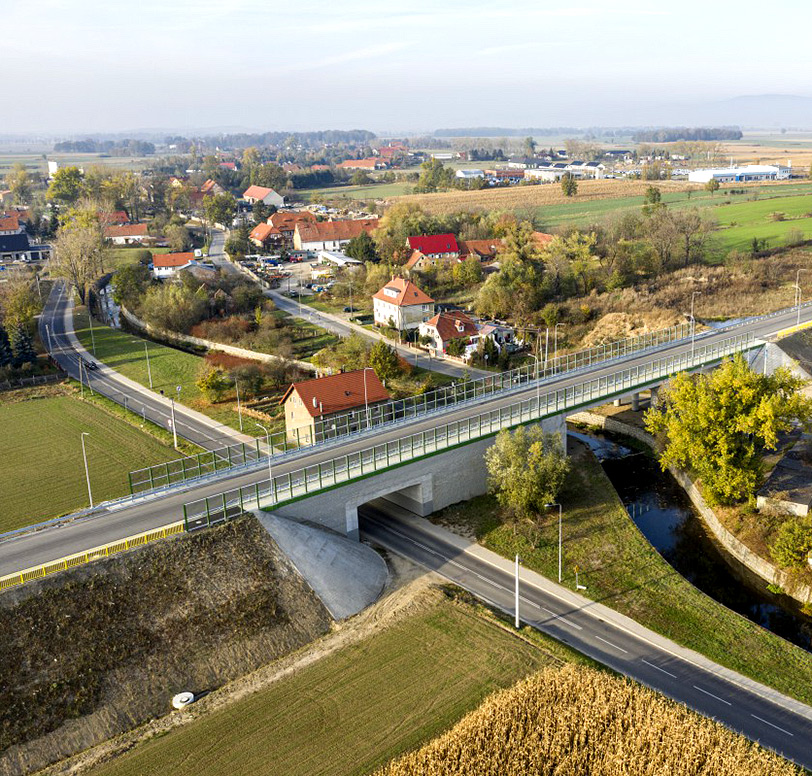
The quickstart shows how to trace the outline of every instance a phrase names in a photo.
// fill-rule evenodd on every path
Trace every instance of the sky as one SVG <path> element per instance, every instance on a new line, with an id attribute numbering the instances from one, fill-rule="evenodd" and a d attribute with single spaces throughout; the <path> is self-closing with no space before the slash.
<path id="1" fill-rule="evenodd" d="M 52 135 L 157 128 L 175 130 L 230 127 L 254 130 L 367 129 L 378 132 L 420 132 L 442 127 L 481 126 L 620 126 L 693 122 L 705 106 L 742 95 L 782 94 L 812 97 L 812 47 L 804 44 L 812 23 L 812 2 L 776 0 L 767 5 L 749 0 L 572 0 L 568 3 L 545 0 L 400 0 L 394 3 L 310 0 L 140 0 L 134 4 L 113 0 L 0 0 L 4 31 L 0 53 L 0 72 L 15 74 L 0 108 L 0 134 L 36 132 Z"/>

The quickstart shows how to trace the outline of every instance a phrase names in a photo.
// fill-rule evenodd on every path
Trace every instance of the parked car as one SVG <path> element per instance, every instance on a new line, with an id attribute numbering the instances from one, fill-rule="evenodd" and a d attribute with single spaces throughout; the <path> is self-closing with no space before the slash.
<path id="1" fill-rule="evenodd" d="M 351 313 L 359 311 L 357 310 L 359 309 L 353 306 L 346 306 L 343 308 L 343 312 L 347 313 Z"/>

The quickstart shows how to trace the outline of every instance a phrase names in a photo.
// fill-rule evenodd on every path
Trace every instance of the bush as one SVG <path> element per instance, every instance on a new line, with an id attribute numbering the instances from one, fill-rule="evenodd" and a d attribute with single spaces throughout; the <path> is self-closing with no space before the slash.
<path id="1" fill-rule="evenodd" d="M 783 567 L 798 568 L 803 568 L 807 562 L 807 558 L 812 549 L 812 521 L 808 517 L 804 519 L 796 518 L 790 518 L 781 525 L 771 548 L 774 559 Z"/>
<path id="2" fill-rule="evenodd" d="M 233 383 L 221 369 L 206 367 L 205 371 L 196 382 L 197 386 L 208 400 L 213 403 L 219 401 Z"/>
<path id="3" fill-rule="evenodd" d="M 773 212 L 770 214 L 770 218 L 772 221 L 779 222 L 786 220 L 786 214 L 783 212 Z"/>

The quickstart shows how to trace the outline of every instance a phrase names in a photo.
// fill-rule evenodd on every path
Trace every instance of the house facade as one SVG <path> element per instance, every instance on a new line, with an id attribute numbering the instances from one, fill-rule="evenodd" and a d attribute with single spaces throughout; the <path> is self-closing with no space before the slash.
<path id="1" fill-rule="evenodd" d="M 115 245 L 138 245 L 142 244 L 149 239 L 148 229 L 146 224 L 129 224 L 127 225 L 112 225 L 104 228 L 104 237 L 109 240 Z"/>
<path id="2" fill-rule="evenodd" d="M 269 206 L 273 206 L 279 208 L 284 206 L 284 198 L 271 188 L 263 187 L 255 185 L 250 185 L 243 194 L 243 199 L 250 204 L 255 204 L 260 201 Z"/>
<path id="3" fill-rule="evenodd" d="M 378 225 L 378 218 L 368 219 L 345 220 L 318 222 L 298 222 L 294 230 L 293 245 L 296 250 L 311 251 L 332 251 L 339 250 L 351 240 L 364 232 L 371 233 Z"/>
<path id="4" fill-rule="evenodd" d="M 423 323 L 429 320 L 434 314 L 434 300 L 410 281 L 399 277 L 391 280 L 373 296 L 373 305 L 374 323 L 378 326 L 392 326 L 401 331 L 405 330 L 416 329 Z"/>
<path id="5" fill-rule="evenodd" d="M 185 252 L 181 253 L 153 254 L 153 276 L 158 279 L 165 279 L 174 277 L 179 271 L 193 264 L 195 257 L 194 252 Z"/>
<path id="6" fill-rule="evenodd" d="M 433 259 L 459 259 L 460 252 L 455 235 L 448 233 L 447 234 L 410 236 L 407 240 L 408 246 L 412 251 L 418 251 L 424 255 Z"/>
<path id="7" fill-rule="evenodd" d="M 439 312 L 427 321 L 420 324 L 418 330 L 421 337 L 429 338 L 432 342 L 425 344 L 438 355 L 447 355 L 449 344 L 456 340 L 463 340 L 467 344 L 471 338 L 477 335 L 477 327 L 474 321 L 461 311 Z"/>
<path id="8" fill-rule="evenodd" d="M 291 384 L 280 401 L 284 408 L 286 435 L 289 440 L 301 444 L 311 444 L 330 436 L 330 419 L 346 415 L 349 430 L 360 430 L 366 421 L 367 409 L 392 398 L 374 371 L 368 368 L 323 377 Z"/>

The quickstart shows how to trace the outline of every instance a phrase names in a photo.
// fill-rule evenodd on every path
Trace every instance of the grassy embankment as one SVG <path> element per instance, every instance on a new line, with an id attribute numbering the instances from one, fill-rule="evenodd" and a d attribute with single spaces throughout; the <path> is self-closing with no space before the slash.
<path id="1" fill-rule="evenodd" d="M 85 442 L 93 496 L 97 502 L 129 493 L 127 474 L 133 469 L 174 459 L 179 455 L 172 447 L 89 402 L 83 402 L 75 389 L 62 385 L 24 389 L 0 394 L 0 424 L 4 432 L 4 462 L 0 470 L 0 531 L 7 531 L 64 514 L 88 506 L 87 492 L 81 446 L 81 432 L 88 432 Z"/>
<path id="2" fill-rule="evenodd" d="M 329 613 L 252 517 L 203 532 L 179 536 L 5 591 L 0 600 L 0 774 L 31 772 L 169 712 L 172 695 L 186 689 L 200 695 L 302 647 L 330 630 Z"/>
<path id="3" fill-rule="evenodd" d="M 654 550 L 632 522 L 599 464 L 588 452 L 581 450 L 573 457 L 574 467 L 559 498 L 564 508 L 564 584 L 574 588 L 574 566 L 579 566 L 579 582 L 587 586 L 586 595 L 619 611 L 684 646 L 694 649 L 715 661 L 807 703 L 812 703 L 812 655 L 718 604 L 689 583 Z M 436 521 L 473 532 L 481 544 L 510 559 L 519 553 L 526 565 L 552 579 L 557 579 L 558 521 L 553 509 L 537 527 L 526 523 L 518 533 L 502 521 L 495 498 L 485 495 L 437 514 Z"/>
<path id="4" fill-rule="evenodd" d="M 568 652 L 547 639 L 525 641 L 473 612 L 469 606 L 435 598 L 411 610 L 411 614 L 377 631 L 362 641 L 337 651 L 260 691 L 134 749 L 131 753 L 93 772 L 96 776 L 155 775 L 173 771 L 195 773 L 199 776 L 218 776 L 226 772 L 292 776 L 363 774 L 434 737 L 480 703 L 493 690 L 507 686 Z"/>

